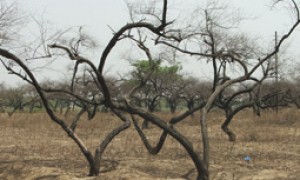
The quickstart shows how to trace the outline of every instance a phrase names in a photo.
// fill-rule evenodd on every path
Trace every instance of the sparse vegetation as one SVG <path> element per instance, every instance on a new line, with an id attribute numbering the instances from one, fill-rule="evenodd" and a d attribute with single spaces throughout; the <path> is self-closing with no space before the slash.
<path id="1" fill-rule="evenodd" d="M 220 126 L 224 115 L 219 111 L 213 112 L 210 116 L 209 127 L 211 147 L 211 179 L 229 180 L 234 179 L 296 179 L 300 176 L 299 167 L 300 159 L 299 155 L 300 129 L 299 114 L 297 109 L 288 108 L 280 110 L 279 116 L 274 115 L 274 111 L 264 111 L 261 117 L 254 116 L 251 109 L 238 113 L 230 127 L 237 133 L 237 142 L 228 142 L 225 134 L 220 131 Z M 40 179 L 44 178 L 53 179 L 84 179 L 88 168 L 79 150 L 73 142 L 59 129 L 51 121 L 45 113 L 26 114 L 22 113 L 16 113 L 10 117 L 5 114 L 1 114 L 0 135 L 0 162 L 0 179 Z M 102 176 L 90 179 L 173 179 L 195 179 L 197 175 L 192 162 L 183 148 L 173 138 L 168 138 L 161 152 L 156 157 L 148 153 L 134 128 L 132 127 L 115 138 L 103 155 L 103 161 L 100 171 Z M 118 121 L 114 121 L 115 116 L 111 113 L 99 113 L 94 117 L 98 120 L 87 123 L 85 119 L 80 122 L 80 126 L 77 130 L 78 134 L 86 141 L 87 146 L 91 148 L 97 146 L 99 137 L 103 137 L 118 125 Z M 187 132 L 187 137 L 194 143 L 196 147 L 201 146 L 199 136 L 196 135 L 199 130 L 199 122 L 189 118 L 178 125 L 179 132 Z M 155 143 L 160 133 L 159 129 L 152 125 L 146 133 L 151 143 Z M 157 113 L 157 115 L 167 119 L 171 113 Z M 243 160 L 246 155 L 251 157 L 249 163 Z M 280 123 L 281 119 L 287 118 L 285 123 Z M 71 113 L 69 119 L 72 119 Z"/>
<path id="2" fill-rule="evenodd" d="M 272 7 L 283 6 L 292 16 L 290 25 L 281 33 L 273 48 L 262 47 L 258 40 L 240 31 L 239 23 L 242 18 L 226 5 L 217 1 L 208 1 L 193 10 L 191 20 L 171 17 L 174 13 L 171 9 L 177 9 L 166 0 L 151 4 L 148 0 L 141 9 L 138 3 L 126 0 L 131 22 L 126 23 L 117 30 L 113 30 L 112 36 L 96 61 L 89 54 L 97 45 L 96 41 L 84 32 L 82 26 L 59 31 L 49 35 L 47 26 L 35 19 L 40 32 L 39 40 L 26 44 L 26 48 L 11 48 L 12 42 L 4 41 L 10 29 L 15 29 L 14 23 L 17 16 L 5 2 L 0 10 L 0 23 L 5 21 L 0 30 L 3 40 L 0 44 L 0 61 L 7 72 L 20 78 L 31 87 L 25 88 L 7 89 L 1 86 L 1 109 L 12 109 L 8 115 L 18 112 L 15 116 L 4 118 L 3 137 L 12 139 L 3 148 L 14 149 L 19 156 L 8 156 L 16 163 L 40 161 L 27 168 L 35 169 L 37 164 L 50 165 L 53 171 L 60 170 L 55 174 L 51 173 L 41 177 L 26 177 L 13 162 L 11 169 L 16 169 L 14 175 L 4 173 L 3 178 L 48 178 L 58 178 L 62 172 L 58 164 L 65 159 L 65 166 L 76 173 L 82 173 L 85 169 L 90 177 L 113 178 L 117 173 L 119 177 L 132 179 L 136 177 L 149 176 L 149 178 L 173 178 L 177 177 L 200 180 L 244 178 L 244 173 L 251 169 L 260 176 L 279 174 L 277 178 L 293 178 L 289 172 L 294 171 L 293 166 L 283 172 L 277 161 L 282 159 L 286 147 L 290 146 L 291 164 L 297 157 L 297 146 L 288 142 L 287 136 L 289 128 L 293 127 L 293 139 L 298 139 L 295 110 L 286 109 L 290 106 L 299 106 L 296 90 L 275 88 L 266 82 L 274 73 L 278 84 L 278 65 L 272 63 L 279 51 L 300 24 L 300 15 L 299 2 L 292 0 L 274 0 Z M 115 77 L 108 77 L 105 72 L 109 55 L 121 41 L 131 43 L 133 49 L 143 53 L 146 60 L 133 62 L 134 69 L 127 75 Z M 40 80 L 43 73 L 36 72 L 31 66 L 39 59 L 54 62 L 55 60 L 68 61 L 70 75 L 61 82 Z M 207 62 L 211 69 L 211 80 L 207 82 L 185 76 L 180 74 L 182 58 Z M 268 156 L 276 162 L 269 165 L 274 169 L 270 172 L 268 166 L 262 171 L 255 168 L 261 157 Z M 266 111 L 272 108 L 280 106 L 284 108 L 276 118 Z M 37 107 L 42 108 L 40 113 L 29 115 L 24 109 L 28 106 L 32 114 Z M 42 153 L 51 158 L 44 164 L 38 153 Z M 219 134 L 220 126 L 231 142 L 225 142 L 223 135 Z M 257 115 L 265 114 L 260 119 L 249 113 L 250 106 Z M 162 104 L 172 113 L 160 111 Z M 292 82 L 282 82 L 291 87 L 298 86 Z M 284 147 L 277 146 L 278 141 L 284 143 Z M 143 159 L 146 149 L 150 155 Z M 108 113 L 100 113 L 101 109 L 105 109 Z M 239 167 L 239 171 L 229 169 Z M 32 137 L 26 140 L 27 133 Z M 46 67 L 52 66 L 44 61 Z M 16 38 L 15 43 L 21 43 Z M 75 167 L 69 167 L 74 162 Z M 142 121 L 145 128 L 141 128 Z M 279 148 L 274 150 L 269 147 Z"/>

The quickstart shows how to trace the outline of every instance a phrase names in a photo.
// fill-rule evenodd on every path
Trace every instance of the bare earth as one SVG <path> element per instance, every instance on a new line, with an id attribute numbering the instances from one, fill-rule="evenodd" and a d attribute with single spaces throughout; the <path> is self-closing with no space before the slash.
<path id="1" fill-rule="evenodd" d="M 47 115 L 43 113 L 28 114 L 24 113 L 17 113 L 10 117 L 5 114 L 0 114 L 0 180 L 25 179 L 48 180 L 53 179 L 68 180 L 121 179 L 125 180 L 140 179 L 144 180 L 161 179 L 195 179 L 196 175 L 193 164 L 186 152 L 176 141 L 169 137 L 162 151 L 156 156 L 149 155 L 143 145 L 136 131 L 132 127 L 119 135 L 109 146 L 104 155 L 101 170 L 102 174 L 98 177 L 87 177 L 88 165 L 76 146 L 58 126 L 51 122 Z M 264 111 L 262 117 L 255 117 L 250 110 L 242 113 L 235 117 L 230 127 L 238 135 L 235 143 L 229 142 L 220 127 L 224 117 L 220 112 L 213 112 L 209 119 L 209 129 L 211 153 L 210 178 L 223 180 L 230 179 L 243 180 L 300 179 L 300 121 L 299 110 L 284 109 L 277 116 L 274 111 Z M 99 113 L 96 118 L 91 121 L 82 119 L 77 132 L 82 139 L 92 151 L 109 132 L 120 123 L 111 113 Z M 181 133 L 186 135 L 194 144 L 201 154 L 199 118 L 198 114 L 177 125 Z M 152 125 L 146 132 L 149 138 L 155 144 L 162 131 Z M 243 159 L 248 155 L 252 159 L 248 162 Z M 171 116 L 166 113 L 160 113 L 166 118 Z"/>

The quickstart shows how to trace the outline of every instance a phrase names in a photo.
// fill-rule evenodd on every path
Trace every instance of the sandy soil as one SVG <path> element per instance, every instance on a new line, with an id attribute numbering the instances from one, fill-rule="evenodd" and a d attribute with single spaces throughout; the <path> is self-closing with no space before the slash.
<path id="1" fill-rule="evenodd" d="M 32 114 L 18 113 L 10 117 L 4 114 L 0 114 L 0 180 L 25 179 L 47 180 L 54 179 L 65 180 L 120 179 L 125 180 L 140 179 L 144 180 L 161 179 L 195 179 L 196 175 L 193 164 L 186 152 L 176 141 L 169 137 L 162 151 L 156 156 L 148 154 L 134 128 L 128 129 L 112 141 L 104 155 L 101 170 L 102 174 L 98 177 L 87 177 L 88 165 L 76 146 L 59 127 L 51 122 L 46 114 L 40 113 Z M 262 117 L 254 117 L 251 112 L 245 112 L 238 115 L 234 120 L 231 127 L 237 135 L 236 143 L 229 142 L 220 128 L 223 117 L 221 113 L 213 113 L 209 118 L 209 129 L 211 153 L 210 178 L 214 179 L 227 180 L 225 179 L 248 180 L 299 179 L 300 175 L 300 124 L 297 110 L 284 110 L 278 115 L 274 115 L 274 112 L 265 112 Z M 94 120 L 90 121 L 82 119 L 77 133 L 92 151 L 99 143 L 119 122 L 112 114 L 98 114 Z M 190 139 L 201 152 L 198 118 L 195 116 L 178 125 L 178 129 Z M 154 144 L 158 139 L 161 131 L 153 126 L 145 132 Z M 251 159 L 248 163 L 243 159 L 249 155 Z M 169 115 L 163 114 L 167 118 Z"/>

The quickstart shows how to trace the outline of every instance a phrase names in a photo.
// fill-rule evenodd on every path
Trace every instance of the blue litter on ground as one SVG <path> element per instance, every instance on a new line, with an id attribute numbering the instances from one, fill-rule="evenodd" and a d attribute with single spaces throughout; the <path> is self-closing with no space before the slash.
<path id="1" fill-rule="evenodd" d="M 253 159 L 249 156 L 248 156 L 244 157 L 245 162 L 246 161 L 249 161 Z"/>

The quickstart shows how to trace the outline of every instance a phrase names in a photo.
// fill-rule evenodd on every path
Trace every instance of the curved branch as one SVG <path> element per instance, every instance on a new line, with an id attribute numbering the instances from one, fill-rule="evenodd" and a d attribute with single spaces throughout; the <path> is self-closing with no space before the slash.
<path id="1" fill-rule="evenodd" d="M 134 126 L 141 138 L 141 139 L 149 153 L 155 155 L 153 154 L 158 154 L 163 146 L 165 141 L 168 134 L 166 130 L 164 130 L 160 137 L 158 142 L 156 146 L 154 147 L 152 147 L 146 136 L 143 132 L 141 128 L 139 126 L 135 117 L 133 115 L 132 118 Z M 169 122 L 170 125 L 172 126 L 184 119 L 188 116 L 192 114 L 196 111 L 203 107 L 205 103 L 203 103 L 203 104 L 197 107 L 187 111 L 184 113 L 176 117 L 172 118 Z M 147 121 L 146 118 L 145 121 Z"/>
<path id="2" fill-rule="evenodd" d="M 97 69 L 91 61 L 83 57 L 72 53 L 70 49 L 67 47 L 55 44 L 51 45 L 48 47 L 61 49 L 67 52 L 71 60 L 77 60 L 79 64 L 80 63 L 85 63 L 89 65 L 92 69 L 95 74 L 96 74 L 97 78 L 98 82 L 99 80 L 99 85 L 101 85 L 102 89 L 101 87 L 102 93 L 103 93 L 105 98 L 105 102 L 104 102 L 108 107 L 111 106 L 112 102 L 109 90 L 105 80 L 101 73 L 99 73 Z"/>
<path id="3" fill-rule="evenodd" d="M 95 161 L 96 173 L 93 174 L 99 174 L 100 167 L 100 163 L 102 155 L 109 144 L 115 137 L 123 131 L 129 128 L 131 123 L 129 119 L 123 114 L 117 110 L 115 109 L 111 109 L 114 113 L 115 114 L 123 121 L 124 121 L 124 123 L 118 127 L 112 130 L 105 138 L 101 143 L 99 147 L 96 149 L 94 157 Z M 92 174 L 94 173 L 89 173 Z"/>
<path id="4" fill-rule="evenodd" d="M 102 74 L 103 72 L 104 66 L 108 55 L 115 45 L 119 40 L 122 35 L 127 31 L 136 28 L 145 28 L 156 34 L 160 37 L 160 36 L 168 38 L 172 38 L 174 39 L 177 37 L 169 36 L 168 36 L 160 32 L 167 26 L 173 22 L 168 22 L 166 21 L 167 9 L 167 0 L 164 0 L 162 16 L 161 25 L 160 25 L 157 27 L 156 27 L 152 24 L 144 22 L 131 23 L 124 26 L 118 31 L 114 34 L 113 38 L 111 39 L 103 52 L 101 57 L 100 59 L 100 63 L 98 69 L 99 73 Z"/>
<path id="5" fill-rule="evenodd" d="M 288 32 L 281 37 L 283 38 L 281 38 L 273 51 L 260 60 L 260 62 L 255 66 L 253 68 L 248 74 L 250 77 L 253 74 L 260 65 L 269 59 L 277 53 L 278 53 L 279 50 L 284 41 L 293 33 L 300 23 L 300 20 L 299 9 L 296 2 L 293 0 L 292 1 L 295 7 L 293 8 L 296 10 L 297 14 L 297 19 L 296 21 Z"/>
<path id="6" fill-rule="evenodd" d="M 134 126 L 138 133 L 141 138 L 141 139 L 149 153 L 153 155 L 158 154 L 163 146 L 164 143 L 166 139 L 168 133 L 165 131 L 163 131 L 157 144 L 155 147 L 152 147 L 150 143 L 149 142 L 149 141 L 146 136 L 143 132 L 141 128 L 139 126 L 137 121 L 133 115 L 132 118 Z"/>
<path id="7" fill-rule="evenodd" d="M 134 115 L 137 115 L 146 120 L 147 120 L 158 127 L 165 131 L 171 136 L 179 142 L 185 149 L 193 161 L 200 177 L 208 177 L 208 174 L 207 167 L 204 163 L 199 157 L 197 153 L 195 151 L 191 143 L 179 132 L 171 125 L 170 124 L 165 122 L 151 113 L 145 112 L 143 110 L 134 108 L 128 105 L 126 106 L 128 107 L 123 107 L 119 106 L 114 108 L 118 109 L 122 111 L 127 112 Z"/>
<path id="8" fill-rule="evenodd" d="M 229 125 L 231 121 L 234 116 L 235 115 L 242 110 L 248 107 L 249 107 L 253 106 L 255 102 L 253 101 L 246 103 L 240 106 L 232 111 L 231 111 L 227 114 L 226 112 L 226 118 L 221 127 L 224 132 L 228 135 L 229 141 L 234 141 L 236 140 L 236 136 L 235 135 L 228 127 L 228 125 Z"/>
<path id="9" fill-rule="evenodd" d="M 83 142 L 71 128 L 62 120 L 56 116 L 50 107 L 46 97 L 45 96 L 38 82 L 31 71 L 28 68 L 18 57 L 8 51 L 4 49 L 0 48 L 0 55 L 15 62 L 24 70 L 31 80 L 33 85 L 38 93 L 42 101 L 47 113 L 53 121 L 59 125 L 78 146 L 84 155 L 91 166 L 94 164 L 94 160 L 92 155 Z"/>

